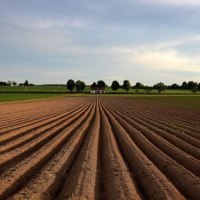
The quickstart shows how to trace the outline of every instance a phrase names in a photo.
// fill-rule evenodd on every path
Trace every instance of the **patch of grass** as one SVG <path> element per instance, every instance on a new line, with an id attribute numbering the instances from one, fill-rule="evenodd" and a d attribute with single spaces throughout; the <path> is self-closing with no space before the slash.
<path id="1" fill-rule="evenodd" d="M 0 91 L 3 92 L 67 92 L 67 91 L 66 87 L 62 86 L 0 86 Z"/>
<path id="2" fill-rule="evenodd" d="M 0 93 L 0 102 L 16 101 L 23 100 L 30 100 L 35 99 L 50 98 L 60 96 L 62 96 L 62 94 L 44 93 L 24 93 L 20 92 L 22 93 Z"/>
<path id="3" fill-rule="evenodd" d="M 41 86 L 37 85 L 39 86 L 0 86 L 0 92 L 46 92 L 51 93 L 49 92 L 56 93 L 64 93 L 71 92 L 64 86 Z M 106 87 L 106 93 L 113 94 L 146 94 L 146 91 L 143 89 L 132 89 L 129 91 L 124 90 L 121 88 L 115 91 L 112 90 L 111 87 Z M 189 90 L 166 90 L 161 93 L 162 95 L 167 94 L 165 95 L 172 94 L 191 94 L 193 93 Z M 90 93 L 91 89 L 90 86 L 86 86 L 85 90 L 82 92 L 86 93 Z M 158 91 L 154 89 L 149 93 L 152 94 L 158 94 Z M 77 92 L 75 88 L 73 91 L 73 92 Z"/>
<path id="4" fill-rule="evenodd" d="M 0 92 L 30 92 L 28 93 L 34 92 L 51 93 L 72 93 L 64 86 L 0 86 Z M 84 91 L 85 92 L 90 92 L 90 87 L 88 86 L 87 85 Z M 73 91 L 73 92 L 77 92 L 75 88 Z"/>

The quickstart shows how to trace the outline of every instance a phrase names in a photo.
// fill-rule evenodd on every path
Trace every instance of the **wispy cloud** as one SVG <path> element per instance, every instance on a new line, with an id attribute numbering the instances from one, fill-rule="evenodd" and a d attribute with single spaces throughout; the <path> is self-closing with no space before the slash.
<path id="1" fill-rule="evenodd" d="M 152 4 L 169 4 L 173 5 L 186 6 L 200 6 L 200 0 L 150 0 L 152 1 L 146 0 L 140 0 L 140 1 Z"/>
<path id="2" fill-rule="evenodd" d="M 59 3 L 52 0 L 46 1 L 35 0 L 28 3 L 24 0 L 19 1 L 7 0 L 1 1 L 0 14 L 0 79 L 9 79 L 13 78 L 24 81 L 25 76 L 35 83 L 43 83 L 65 82 L 65 77 L 71 77 L 75 79 L 83 79 L 88 83 L 104 78 L 109 85 L 114 78 L 120 81 L 127 78 L 133 83 L 136 81 L 146 82 L 146 84 L 158 81 L 163 78 L 165 82 L 174 82 L 173 79 L 181 81 L 183 79 L 187 80 L 192 78 L 200 80 L 200 34 L 199 21 L 200 15 L 199 10 L 200 0 L 195 1 L 177 0 L 154 0 L 150 1 L 144 0 L 127 1 L 117 0 L 104 0 L 70 1 L 60 0 Z"/>
<path id="3" fill-rule="evenodd" d="M 200 43 L 200 35 L 192 35 L 194 36 L 183 37 L 176 40 L 140 46 L 136 46 L 132 48 L 126 47 L 128 48 L 122 48 L 118 47 L 112 49 L 113 53 L 121 60 L 126 63 L 127 69 L 130 69 L 133 65 L 137 66 L 141 66 L 146 69 L 156 70 L 160 72 L 164 71 L 165 72 L 169 71 L 170 72 L 175 72 L 179 71 L 179 73 L 186 72 L 196 72 L 200 75 L 200 59 L 199 55 L 187 54 L 181 51 L 181 46 L 183 46 L 192 43 L 190 42 Z"/>

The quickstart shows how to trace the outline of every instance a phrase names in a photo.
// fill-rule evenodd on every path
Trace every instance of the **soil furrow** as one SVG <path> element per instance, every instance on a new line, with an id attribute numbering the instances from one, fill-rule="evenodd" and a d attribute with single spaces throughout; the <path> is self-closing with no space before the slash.
<path id="1" fill-rule="evenodd" d="M 48 120 L 50 118 L 57 117 L 59 115 L 63 115 L 61 114 L 73 112 L 74 108 L 76 111 L 76 109 L 78 110 L 80 106 L 78 106 L 76 107 L 71 109 L 67 111 L 66 111 L 62 109 L 61 112 L 56 112 L 55 114 L 53 113 L 54 114 L 49 114 L 49 117 L 47 114 L 42 118 L 39 116 L 36 117 L 36 119 L 34 119 L 35 117 L 28 120 L 28 122 L 24 123 L 21 124 L 23 125 L 16 125 L 18 126 L 10 125 L 9 128 L 10 126 L 12 127 L 10 129 L 6 128 L 5 130 L 3 129 L 1 129 L 0 138 L 6 134 L 11 132 L 12 131 L 18 130 L 28 127 L 26 126 L 30 126 L 36 124 L 37 127 L 37 123 L 43 123 L 46 119 Z M 13 128 L 12 128 L 13 126 L 14 126 L 15 127 Z"/>
<path id="2" fill-rule="evenodd" d="M 115 115 L 115 119 L 116 118 L 120 121 L 119 123 L 128 129 L 129 126 L 129 133 L 132 139 L 137 145 L 152 162 L 162 171 L 177 188 L 179 188 L 182 193 L 188 198 L 194 199 L 198 199 L 200 195 L 200 179 L 192 174 L 165 154 L 162 152 L 151 143 L 138 131 L 134 131 L 128 123 L 117 115 Z"/>
<path id="3" fill-rule="evenodd" d="M 54 138 L 62 131 L 68 127 L 70 128 L 73 127 L 73 123 L 77 121 L 79 117 L 79 114 L 78 116 L 74 116 L 74 117 L 67 120 L 62 124 L 55 128 L 51 129 L 40 137 L 36 139 L 32 142 L 29 144 L 22 146 L 23 147 L 17 150 L 18 151 L 13 150 L 13 151 L 8 153 L 6 156 L 4 153 L 2 157 L 1 155 L 0 166 L 0 172 L 2 172 L 2 171 L 10 166 L 11 166 L 22 159 L 26 158 L 27 157 L 32 154 L 35 150 L 37 150 Z M 82 114 L 83 113 L 80 113 L 80 117 Z M 88 113 L 84 113 L 83 115 L 87 114 Z"/>
<path id="4" fill-rule="evenodd" d="M 131 116 L 134 121 L 135 121 L 135 125 L 137 129 L 142 131 L 143 130 L 145 126 L 149 129 L 163 138 L 172 144 L 184 151 L 191 155 L 197 159 L 200 160 L 200 149 L 197 148 L 186 142 L 175 136 L 173 136 L 165 131 L 163 131 L 141 120 L 140 120 L 136 117 Z M 142 124 L 143 126 L 139 125 Z"/>
<path id="5" fill-rule="evenodd" d="M 12 168 L 5 171 L 1 174 L 0 185 L 4 186 L 0 188 L 0 198 L 7 198 L 21 188 L 27 180 L 31 177 L 49 160 L 57 153 L 68 140 L 73 133 L 81 127 L 85 120 L 89 115 L 91 111 L 92 107 L 88 112 L 83 115 L 83 117 L 78 120 L 76 120 L 75 124 L 67 129 L 59 130 L 60 133 L 53 140 L 42 147 L 39 151 L 33 152 L 33 154 L 26 159 L 23 160 L 14 166 Z"/>
<path id="6" fill-rule="evenodd" d="M 145 110 L 145 113 L 146 115 L 159 120 L 160 119 L 164 118 L 164 119 L 172 121 L 176 121 L 178 124 L 181 123 L 185 123 L 193 127 L 197 127 L 198 130 L 200 130 L 199 123 L 200 117 L 198 120 L 197 117 L 193 117 L 192 119 L 188 117 L 187 117 L 188 121 L 184 119 L 187 115 L 183 115 L 181 110 L 181 114 L 179 113 L 178 117 L 176 112 L 172 108 L 172 110 L 168 108 L 167 109 L 172 111 L 174 113 L 167 113 L 165 109 L 161 111 L 157 112 L 157 108 L 158 107 L 150 107 L 150 105 L 146 104 L 143 103 L 143 106 L 141 108 L 138 104 L 138 102 L 135 102 L 135 106 L 129 106 L 135 101 L 131 100 L 130 102 L 126 102 L 124 98 L 123 99 L 119 98 L 122 100 L 122 103 L 115 100 L 115 101 L 112 100 L 110 101 L 118 107 L 126 108 L 124 109 L 132 111 L 136 112 L 137 110 L 143 114 Z M 187 114 L 191 114 L 187 112 Z M 159 106 L 158 109 L 160 109 L 160 108 Z M 163 107 L 161 108 L 162 109 L 163 109 Z"/>
<path id="7" fill-rule="evenodd" d="M 80 112 L 85 111 L 88 107 L 90 105 L 87 105 L 87 107 L 83 106 L 80 110 L 76 110 L 73 112 L 67 113 L 61 116 L 60 116 L 56 119 L 55 119 L 45 122 L 41 125 L 36 126 L 28 128 L 28 129 L 17 134 L 17 135 L 13 133 L 13 136 L 8 138 L 1 142 L 3 144 L 5 144 L 0 147 L 0 154 L 7 152 L 26 144 L 35 139 L 42 136 L 42 134 L 46 133 L 48 130 L 54 128 L 74 116 Z"/>
<path id="8" fill-rule="evenodd" d="M 141 187 L 146 196 L 150 199 L 155 199 L 153 200 L 162 199 L 184 199 L 184 198 L 177 190 L 168 180 L 156 167 L 135 144 L 128 134 L 124 129 L 109 112 L 105 109 L 104 110 L 104 111 L 108 118 L 115 134 L 119 145 L 124 157 L 130 168 L 132 170 L 135 177 L 137 183 L 139 187 Z"/>
<path id="9" fill-rule="evenodd" d="M 102 163 L 101 162 L 102 168 L 102 176 L 101 174 L 102 183 L 101 181 L 102 187 L 102 199 L 114 200 L 117 199 L 145 199 L 144 197 L 139 190 L 136 183 L 134 179 L 134 174 L 132 175 L 130 170 L 128 168 L 122 156 L 115 137 L 113 131 L 112 133 L 112 128 L 105 114 L 101 107 L 100 111 L 101 117 L 101 135 L 102 145 L 100 151 Z"/>
<path id="10" fill-rule="evenodd" d="M 149 98 L 152 100 L 134 97 L 115 97 L 99 95 L 86 97 L 83 93 L 83 97 L 63 97 L 54 99 L 4 104 L 0 104 L 1 113 L 0 118 L 0 199 L 17 200 L 21 199 L 38 200 L 82 199 L 133 200 L 175 200 L 199 200 L 200 192 L 200 119 L 199 110 L 188 106 L 182 107 L 162 103 L 163 98 Z"/>
<path id="11" fill-rule="evenodd" d="M 200 161 L 195 159 L 195 158 L 187 154 L 183 151 L 179 149 L 175 146 L 169 143 L 168 141 L 164 140 L 163 139 L 163 138 L 156 134 L 152 131 L 145 128 L 136 123 L 135 120 L 129 117 L 118 112 L 117 112 L 116 115 L 124 119 L 130 126 L 127 126 L 125 128 L 127 127 L 127 131 L 135 132 L 139 131 L 153 144 L 159 149 L 161 150 L 170 157 L 174 159 L 177 162 L 182 165 L 190 171 L 196 175 L 200 177 Z M 116 110 L 117 109 L 113 110 L 111 111 L 116 111 Z"/>
<path id="12" fill-rule="evenodd" d="M 27 184 L 23 185 L 21 189 L 14 194 L 11 199 L 15 199 L 17 200 L 20 198 L 43 199 L 48 200 L 52 199 L 57 196 L 60 187 L 62 186 L 67 172 L 71 167 L 74 160 L 77 156 L 79 154 L 80 148 L 82 144 L 90 126 L 91 121 L 94 114 L 94 107 L 90 114 L 86 119 L 82 125 L 76 130 L 68 140 L 56 154 L 52 157 L 50 161 L 46 162 L 44 166 L 39 170 L 37 172 L 31 179 Z"/>
<path id="13" fill-rule="evenodd" d="M 96 181 L 98 172 L 97 164 L 98 162 L 98 156 L 97 158 L 98 153 L 99 131 L 100 127 L 99 118 L 99 110 L 98 103 L 95 107 L 95 113 L 93 118 L 90 123 L 90 128 L 87 134 L 82 147 L 79 154 L 76 159 L 71 169 L 66 175 L 65 183 L 64 183 L 58 196 L 56 199 L 60 200 L 63 199 L 95 199 L 95 195 L 98 196 L 99 190 L 98 181 Z"/>
<path id="14" fill-rule="evenodd" d="M 162 118 L 164 117 L 158 116 L 160 117 L 156 117 L 154 113 L 146 113 L 146 111 L 144 115 L 144 112 L 138 111 L 138 109 L 131 110 L 121 105 L 115 105 L 114 103 L 114 107 L 122 110 L 125 111 L 134 116 L 141 117 L 144 121 L 148 121 L 148 120 L 154 123 L 157 123 L 157 127 L 158 125 L 161 129 L 171 131 L 177 130 L 184 133 L 197 139 L 200 139 L 200 126 L 199 129 L 195 129 L 194 127 L 188 126 L 181 124 L 184 122 L 179 121 L 178 125 L 172 125 L 176 122 L 172 121 L 167 121 L 166 116 L 165 117 L 163 121 Z"/>

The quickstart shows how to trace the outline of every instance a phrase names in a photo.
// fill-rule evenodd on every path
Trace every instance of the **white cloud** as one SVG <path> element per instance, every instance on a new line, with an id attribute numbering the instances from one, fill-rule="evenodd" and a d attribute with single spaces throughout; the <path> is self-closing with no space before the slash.
<path id="1" fill-rule="evenodd" d="M 33 23 L 29 23 L 23 24 L 26 26 L 37 30 L 38 29 L 47 29 L 64 28 L 83 28 L 87 26 L 87 22 L 86 21 L 82 19 L 74 18 L 68 19 L 70 18 L 66 18 L 62 19 L 56 19 L 58 20 L 52 19 L 35 19 L 31 22 Z"/>
<path id="2" fill-rule="evenodd" d="M 113 56 L 115 55 L 122 64 L 124 61 L 124 66 L 127 66 L 127 69 L 131 69 L 133 65 L 134 66 L 140 66 L 145 69 L 149 69 L 160 71 L 160 72 L 165 71 L 170 71 L 191 72 L 195 72 L 200 73 L 200 57 L 197 55 L 182 53 L 180 49 L 178 51 L 177 47 L 182 45 L 189 44 L 194 41 L 196 44 L 200 43 L 200 35 L 193 35 L 191 36 L 183 37 L 176 40 L 165 42 L 160 42 L 153 44 L 149 44 L 141 46 L 131 47 L 133 48 L 125 47 L 120 47 L 112 48 Z"/>
<path id="3" fill-rule="evenodd" d="M 172 50 L 164 51 L 146 51 L 138 53 L 135 54 L 134 58 L 134 62 L 140 64 L 144 65 L 147 67 L 154 69 L 159 69 L 160 71 L 164 70 L 165 71 L 185 71 L 196 72 L 200 72 L 200 58 L 199 60 L 188 56 L 188 57 L 181 55 L 176 51 L 171 49 Z"/>
<path id="4" fill-rule="evenodd" d="M 28 18 L 22 15 L 23 16 L 11 17 L 7 17 L 9 16 L 0 19 L 0 22 L 6 24 L 6 26 L 15 27 L 17 28 L 30 29 L 34 31 L 36 30 L 47 29 L 55 30 L 56 29 L 66 29 L 71 28 L 80 29 L 85 28 L 89 26 L 89 21 L 81 18 L 75 17 L 76 18 L 68 17 L 58 18 L 56 19 L 50 18 L 28 17 Z"/>
<path id="5" fill-rule="evenodd" d="M 141 0 L 139 1 L 145 2 L 151 4 L 167 4 L 181 6 L 193 6 L 191 7 L 196 6 L 200 6 L 200 0 Z"/>

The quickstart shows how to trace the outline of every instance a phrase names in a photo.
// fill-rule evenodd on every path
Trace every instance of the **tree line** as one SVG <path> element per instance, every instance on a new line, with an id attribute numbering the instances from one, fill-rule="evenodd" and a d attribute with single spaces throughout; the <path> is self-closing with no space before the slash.
<path id="1" fill-rule="evenodd" d="M 86 86 L 84 82 L 79 80 L 75 82 L 74 80 L 70 79 L 67 81 L 67 86 L 66 84 L 67 89 L 68 89 L 72 92 L 74 89 L 75 87 L 78 92 L 82 92 L 85 88 Z"/>
<path id="2" fill-rule="evenodd" d="M 26 81 L 23 83 L 18 83 L 15 81 L 10 81 L 10 80 L 6 82 L 2 81 L 0 81 L 0 86 L 33 86 L 34 84 L 28 82 L 28 80 L 24 80 Z"/>
<path id="3" fill-rule="evenodd" d="M 190 90 L 194 92 L 200 91 L 200 83 L 199 83 L 192 81 L 187 81 L 189 82 L 184 81 L 181 85 L 179 85 L 175 83 L 170 85 L 166 85 L 162 82 L 157 83 L 152 86 L 145 85 L 139 82 L 132 86 L 131 85 L 129 80 L 124 80 L 122 85 L 121 86 L 117 80 L 114 80 L 111 85 L 111 89 L 114 91 L 116 91 L 121 88 L 122 89 L 126 90 L 127 92 L 131 90 L 132 89 L 136 89 L 136 93 L 139 93 L 139 89 L 142 89 L 146 91 L 146 93 L 150 93 L 153 89 L 155 89 L 160 93 L 165 90 L 168 89 L 181 90 Z M 76 83 L 74 80 L 70 79 L 67 82 L 67 89 L 68 89 L 72 92 L 74 89 L 75 87 L 78 92 L 82 92 L 85 88 L 86 86 L 84 82 L 79 80 Z M 92 87 L 90 88 L 99 87 L 103 88 L 107 87 L 106 83 L 102 80 L 98 80 L 100 81 L 94 82 L 90 85 Z"/>
<path id="4" fill-rule="evenodd" d="M 176 90 L 191 90 L 192 92 L 196 92 L 200 91 L 200 83 L 199 83 L 192 81 L 185 82 L 187 81 L 185 81 L 180 85 L 176 83 L 174 83 L 170 85 L 166 85 L 162 82 L 160 82 L 152 86 L 145 85 L 139 82 L 132 86 L 131 85 L 129 81 L 130 80 L 124 80 L 122 85 L 121 86 L 117 80 L 114 80 L 111 85 L 111 89 L 114 91 L 116 91 L 121 88 L 122 89 L 126 90 L 127 92 L 131 90 L 132 89 L 136 89 L 136 93 L 139 93 L 139 90 L 142 89 L 146 91 L 146 93 L 151 93 L 152 90 L 155 89 L 160 93 L 165 90 L 167 89 Z M 75 87 L 78 92 L 83 92 L 86 86 L 85 82 L 79 80 L 75 82 L 74 80 L 70 79 L 67 82 L 67 90 L 68 88 L 71 92 L 75 89 Z M 4 82 L 5 81 L 0 81 L 0 86 L 18 86 L 16 85 L 23 86 L 33 86 L 34 84 L 28 82 L 30 81 L 26 80 L 24 81 L 26 82 L 17 84 L 17 82 L 8 80 L 10 81 Z M 98 80 L 100 81 L 94 82 L 89 86 L 94 87 L 98 87 L 103 88 L 107 87 L 106 83 L 102 80 Z"/>

